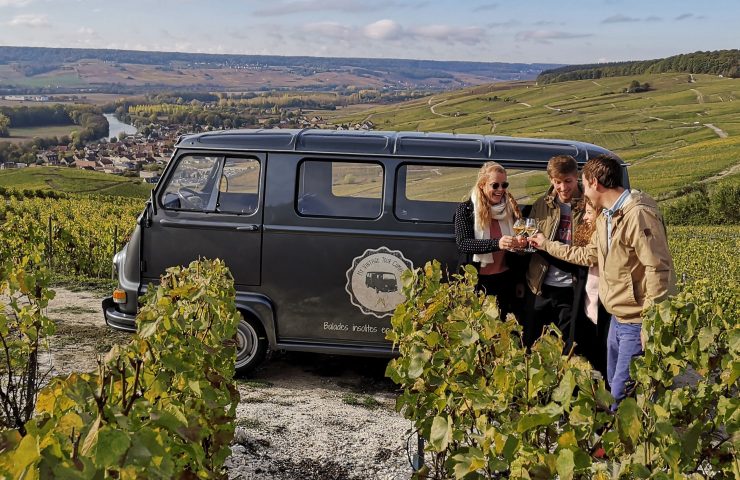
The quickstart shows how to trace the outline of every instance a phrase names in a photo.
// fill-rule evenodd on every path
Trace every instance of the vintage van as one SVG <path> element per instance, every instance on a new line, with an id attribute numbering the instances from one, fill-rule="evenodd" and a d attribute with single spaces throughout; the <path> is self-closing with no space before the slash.
<path id="1" fill-rule="evenodd" d="M 185 264 L 198 257 L 223 258 L 232 271 L 237 291 L 236 303 L 243 316 L 238 331 L 238 372 L 247 372 L 259 363 L 269 349 L 308 351 L 338 354 L 390 356 L 393 350 L 385 337 L 393 310 L 402 300 L 400 274 L 435 258 L 453 270 L 459 259 L 454 237 L 453 215 L 458 203 L 466 197 L 483 162 L 494 160 L 508 168 L 511 191 L 525 207 L 547 190 L 546 161 L 555 154 L 570 154 L 581 164 L 594 155 L 611 153 L 595 145 L 572 141 L 436 133 L 273 129 L 211 132 L 181 138 L 127 245 L 113 257 L 120 287 L 102 303 L 106 322 L 114 328 L 134 331 L 139 296 L 170 266 Z"/>

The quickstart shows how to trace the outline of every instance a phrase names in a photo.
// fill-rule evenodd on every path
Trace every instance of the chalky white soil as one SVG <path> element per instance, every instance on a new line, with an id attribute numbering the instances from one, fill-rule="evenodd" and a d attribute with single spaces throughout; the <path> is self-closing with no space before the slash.
<path id="1" fill-rule="evenodd" d="M 412 425 L 393 410 L 397 391 L 392 383 L 383 377 L 386 360 L 277 352 L 249 377 L 236 380 L 242 398 L 237 410 L 237 427 L 231 455 L 226 462 L 229 479 L 407 479 L 413 474 L 406 453 L 407 430 Z M 113 344 L 127 342 L 129 334 L 115 331 L 106 326 L 102 316 L 100 295 L 88 292 L 74 292 L 56 287 L 56 297 L 48 307 L 48 314 L 57 324 L 57 332 L 52 341 L 52 359 L 45 358 L 45 365 L 56 375 L 95 370 L 97 355 L 108 351 Z M 415 435 L 410 443 L 415 445 Z"/>

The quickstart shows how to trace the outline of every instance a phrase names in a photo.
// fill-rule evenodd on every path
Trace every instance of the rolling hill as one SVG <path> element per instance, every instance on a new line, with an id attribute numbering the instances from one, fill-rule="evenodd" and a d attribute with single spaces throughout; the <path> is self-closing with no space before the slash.
<path id="1" fill-rule="evenodd" d="M 228 55 L 93 49 L 21 47 L 0 46 L 0 93 L 147 93 L 174 89 L 194 91 L 250 91 L 264 89 L 307 89 L 323 91 L 346 87 L 404 89 L 447 90 L 499 80 L 534 79 L 541 71 L 561 66 L 557 64 L 544 64 L 357 58 L 301 57 L 257 55 Z"/>
<path id="2" fill-rule="evenodd" d="M 660 74 L 573 81 L 543 85 L 532 82 L 510 82 L 479 86 L 432 96 L 409 102 L 346 114 L 336 112 L 333 122 L 351 124 L 370 119 L 378 130 L 440 131 L 539 138 L 562 138 L 594 143 L 610 149 L 630 164 L 630 174 L 633 186 L 662 198 L 674 197 L 692 183 L 720 178 L 736 183 L 740 182 L 740 80 L 715 76 L 666 73 Z M 639 93 L 624 93 L 633 80 L 649 84 L 650 90 Z"/>

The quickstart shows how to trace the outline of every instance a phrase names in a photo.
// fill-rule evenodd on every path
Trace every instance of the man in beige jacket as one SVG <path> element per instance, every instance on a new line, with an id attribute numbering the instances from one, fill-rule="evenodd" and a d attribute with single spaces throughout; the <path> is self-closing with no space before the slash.
<path id="1" fill-rule="evenodd" d="M 643 353 L 641 314 L 645 309 L 674 291 L 675 276 L 662 217 L 654 200 L 645 194 L 635 190 L 627 190 L 622 187 L 622 167 L 616 159 L 602 155 L 589 160 L 583 169 L 582 176 L 584 194 L 597 209 L 603 209 L 605 221 L 599 221 L 589 244 L 583 247 L 574 247 L 551 241 L 539 234 L 530 239 L 531 244 L 557 258 L 585 266 L 598 265 L 600 271 L 599 284 L 599 298 L 608 312 L 612 315 L 607 344 L 607 379 L 616 402 L 620 402 L 626 395 L 626 385 L 629 381 L 629 366 L 632 358 Z"/>

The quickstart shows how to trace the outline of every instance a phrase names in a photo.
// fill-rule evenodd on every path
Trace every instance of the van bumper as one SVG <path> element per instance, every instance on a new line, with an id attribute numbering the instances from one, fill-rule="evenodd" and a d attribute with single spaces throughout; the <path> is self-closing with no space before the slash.
<path id="1" fill-rule="evenodd" d="M 119 311 L 113 301 L 112 297 L 108 296 L 102 302 L 102 307 L 106 324 L 115 329 L 130 332 L 136 332 L 136 325 L 135 321 L 136 315 L 129 314 Z"/>

